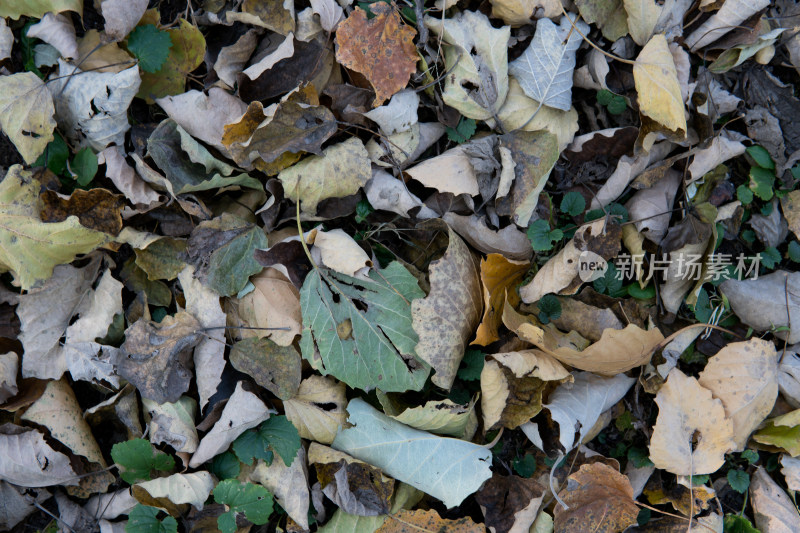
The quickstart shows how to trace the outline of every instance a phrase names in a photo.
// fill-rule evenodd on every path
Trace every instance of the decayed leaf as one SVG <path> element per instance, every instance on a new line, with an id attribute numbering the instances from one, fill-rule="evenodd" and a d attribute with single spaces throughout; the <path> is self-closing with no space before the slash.
<path id="1" fill-rule="evenodd" d="M 16 487 L 10 483 L 4 481 L 0 481 L 0 501 L 3 501 L 3 505 L 0 509 L 0 527 L 10 530 L 29 515 L 37 509 L 35 503 L 39 505 L 51 497 L 50 492 L 45 489 L 40 489 L 36 491 L 30 491 Z"/>
<path id="2" fill-rule="evenodd" d="M 715 472 L 724 462 L 724 454 L 737 447 L 733 437 L 733 422 L 726 416 L 724 407 L 720 400 L 713 398 L 711 391 L 701 386 L 695 378 L 685 376 L 679 369 L 674 368 L 669 374 L 666 382 L 659 391 L 655 400 L 659 408 L 658 417 L 650 441 L 650 459 L 657 467 L 678 475 L 700 475 Z"/>
<path id="3" fill-rule="evenodd" d="M 250 475 L 251 480 L 265 486 L 270 492 L 274 494 L 278 502 L 292 519 L 305 530 L 309 529 L 308 522 L 310 499 L 308 487 L 306 456 L 305 448 L 301 446 L 298 450 L 297 455 L 289 467 L 281 460 L 274 460 L 271 465 L 267 466 L 264 461 L 259 461 L 256 467 Z"/>
<path id="4" fill-rule="evenodd" d="M 208 433 L 202 439 L 189 464 L 190 468 L 195 468 L 227 449 L 236 438 L 247 430 L 256 426 L 269 418 L 270 412 L 266 405 L 254 394 L 245 390 L 240 380 L 224 408 L 219 419 Z"/>
<path id="5" fill-rule="evenodd" d="M 479 12 L 463 11 L 444 19 L 426 16 L 425 25 L 438 34 L 448 46 L 445 47 L 445 65 L 448 72 L 442 97 L 445 103 L 458 110 L 463 116 L 479 120 L 489 119 L 505 100 L 508 90 L 508 41 L 510 37 L 510 28 L 506 26 L 498 29 L 493 28 L 487 16 Z"/>
<path id="6" fill-rule="evenodd" d="M 198 390 L 200 409 L 204 408 L 210 397 L 214 395 L 220 382 L 225 365 L 225 336 L 226 316 L 220 305 L 219 295 L 198 281 L 194 276 L 194 267 L 186 267 L 178 276 L 186 301 L 185 308 L 188 313 L 195 317 L 202 328 L 207 328 L 194 349 L 194 356 L 195 378 Z"/>
<path id="7" fill-rule="evenodd" d="M 571 450 L 576 443 L 582 442 L 602 414 L 623 398 L 635 380 L 622 374 L 609 378 L 605 378 L 588 372 L 574 372 L 574 383 L 563 383 L 550 395 L 548 403 L 543 406 L 549 410 L 552 419 L 558 423 L 560 432 L 559 440 L 566 450 Z"/>
<path id="8" fill-rule="evenodd" d="M 81 70 L 60 59 L 57 76 L 47 86 L 54 98 L 56 117 L 62 130 L 74 144 L 80 147 L 90 147 L 96 152 L 105 149 L 109 144 L 124 145 L 125 134 L 130 127 L 127 117 L 127 111 L 140 85 L 139 67 L 132 67 L 117 73 L 106 73 Z"/>
<path id="9" fill-rule="evenodd" d="M 30 172 L 23 170 L 21 166 L 13 165 L 0 184 L 0 241 L 3 250 L 0 254 L 0 268 L 13 273 L 17 282 L 23 289 L 28 290 L 34 286 L 40 284 L 50 277 L 56 265 L 72 261 L 77 254 L 86 253 L 107 242 L 109 235 L 83 227 L 74 216 L 62 222 L 48 224 L 40 222 L 38 205 L 39 185 Z"/>
<path id="10" fill-rule="evenodd" d="M 506 24 L 516 27 L 527 24 L 533 19 L 549 18 L 553 18 L 561 14 L 561 0 L 491 0 L 492 8 L 492 17 L 502 19 Z"/>
<path id="11" fill-rule="evenodd" d="M 599 462 L 582 465 L 579 471 L 569 476 L 566 487 L 558 495 L 569 508 L 565 510 L 561 505 L 556 505 L 554 515 L 556 532 L 563 533 L 574 531 L 613 532 L 622 531 L 637 522 L 639 507 L 635 504 L 633 489 L 627 477 L 608 465 Z"/>
<path id="12" fill-rule="evenodd" d="M 800 240 L 800 190 L 790 192 L 785 196 L 781 198 L 781 206 L 783 214 L 787 222 L 789 228 L 795 235 Z"/>
<path id="13" fill-rule="evenodd" d="M 788 331 L 779 329 L 773 333 L 790 344 L 800 343 L 800 273 L 780 270 L 757 278 L 740 280 L 730 279 L 723 282 L 720 286 L 721 291 L 729 299 L 732 309 L 741 321 L 759 331 L 763 331 L 788 326 Z"/>
<path id="14" fill-rule="evenodd" d="M 125 160 L 125 154 L 123 148 L 116 146 L 110 146 L 98 154 L 98 164 L 106 164 L 106 176 L 131 203 L 145 206 L 149 206 L 159 201 L 162 197 L 137 175 L 135 171 Z"/>
<path id="15" fill-rule="evenodd" d="M 504 476 L 495 474 L 474 497 L 481 507 L 485 520 L 486 527 L 493 533 L 507 532 L 512 533 L 523 533 L 528 532 L 537 515 L 546 491 L 537 481 L 516 476 Z"/>
<path id="16" fill-rule="evenodd" d="M 572 380 L 570 373 L 555 359 L 543 352 L 533 349 L 523 351 L 494 354 L 485 362 L 480 376 L 481 388 L 481 409 L 484 420 L 484 427 L 488 430 L 500 425 L 509 429 L 513 429 L 527 422 L 542 409 L 542 396 L 547 383 L 551 381 L 562 382 L 568 379 Z"/>
<path id="17" fill-rule="evenodd" d="M 373 517 L 364 517 L 348 514 L 338 509 L 331 519 L 317 530 L 321 533 L 374 533 L 388 519 L 388 515 L 377 516 Z M 408 509 L 412 507 L 423 497 L 422 493 L 409 485 L 403 483 L 399 483 L 394 497 L 390 514 L 395 514 L 403 509 Z"/>
<path id="18" fill-rule="evenodd" d="M 153 498 L 166 498 L 176 505 L 189 503 L 201 510 L 215 485 L 215 480 L 209 472 L 201 471 L 192 473 L 178 474 L 137 483 L 136 487 L 144 490 Z"/>
<path id="19" fill-rule="evenodd" d="M 467 345 L 480 320 L 482 305 L 479 276 L 473 256 L 461 238 L 448 225 L 449 244 L 444 256 L 430 265 L 430 293 L 423 299 L 417 299 L 410 304 L 414 330 L 419 336 L 419 342 L 415 348 L 417 355 L 435 370 L 431 381 L 438 386 L 449 390 L 455 378 L 456 372 Z"/>
<path id="20" fill-rule="evenodd" d="M 14 36 L 12 30 L 8 26 L 4 18 L 0 17 L 0 41 L 0 62 L 10 57 L 14 41 Z"/>
<path id="21" fill-rule="evenodd" d="M 498 329 L 502 322 L 502 310 L 506 301 L 513 307 L 517 307 L 519 303 L 519 297 L 515 289 L 517 284 L 522 280 L 530 265 L 528 261 L 515 261 L 507 259 L 502 254 L 489 254 L 485 259 L 481 259 L 480 266 L 480 276 L 483 289 L 484 312 L 473 343 L 485 346 L 499 339 Z"/>
<path id="22" fill-rule="evenodd" d="M 159 403 L 178 400 L 183 393 L 188 389 L 192 375 L 191 368 L 192 350 L 201 339 L 200 324 L 193 316 L 185 312 L 180 312 L 172 316 L 166 316 L 159 324 L 141 318 L 125 331 L 125 341 L 115 362 L 119 374 L 137 387 L 143 397 L 151 399 Z"/>
<path id="23" fill-rule="evenodd" d="M 771 411 L 778 394 L 777 364 L 778 354 L 773 343 L 754 337 L 747 341 L 728 344 L 711 358 L 698 379 L 699 384 L 710 390 L 717 399 L 721 400 L 727 415 L 733 422 L 733 432 L 736 445 L 735 451 L 743 450 L 752 431 L 756 429 Z"/>
<path id="24" fill-rule="evenodd" d="M 241 330 L 242 337 L 258 336 L 262 338 L 266 337 L 281 346 L 287 346 L 291 344 L 296 336 L 300 334 L 302 329 L 302 320 L 300 304 L 300 293 L 287 277 L 276 269 L 269 267 L 249 279 L 255 289 L 239 299 L 239 315 L 250 327 L 261 328 L 288 328 L 284 330 Z"/>
<path id="25" fill-rule="evenodd" d="M 331 446 L 379 468 L 387 474 L 443 501 L 448 508 L 458 505 L 469 495 L 476 491 L 484 481 L 490 477 L 491 452 L 487 449 L 469 442 L 437 436 L 407 427 L 380 413 L 358 397 L 348 403 L 349 422 L 355 427 L 341 430 Z"/>
<path id="26" fill-rule="evenodd" d="M 250 375 L 260 385 L 270 391 L 282 400 L 288 400 L 296 395 L 301 381 L 301 357 L 293 346 L 280 346 L 269 339 L 256 337 L 242 340 L 236 343 L 231 349 L 229 357 L 232 366 L 241 372 Z"/>
<path id="27" fill-rule="evenodd" d="M 44 434 L 32 429 L 21 427 L 8 423 L 0 426 L 0 446 L 4 451 L 0 461 L 0 478 L 15 485 L 26 487 L 43 487 L 57 485 L 77 485 L 80 480 L 71 466 L 71 460 L 67 455 L 55 450 L 45 441 Z"/>
<path id="28" fill-rule="evenodd" d="M 687 128 L 683 100 L 674 61 L 666 40 L 663 34 L 657 34 L 652 37 L 643 48 L 639 54 L 634 65 L 633 73 L 637 92 L 640 114 L 656 123 L 671 133 L 680 137 L 686 137 Z M 649 134 L 644 138 L 643 145 L 645 150 L 649 151 L 655 139 Z"/>
<path id="29" fill-rule="evenodd" d="M 511 260 L 529 260 L 532 254 L 530 242 L 525 233 L 515 225 L 511 224 L 499 230 L 493 230 L 487 224 L 486 217 L 458 215 L 452 212 L 446 212 L 442 218 L 473 247 L 486 254 L 499 253 Z"/>
<path id="30" fill-rule="evenodd" d="M 467 152 L 472 143 L 465 143 L 424 161 L 406 170 L 409 176 L 427 187 L 434 188 L 443 193 L 451 193 L 455 195 L 464 194 L 474 196 L 479 194 L 477 175 Z"/>
<path id="31" fill-rule="evenodd" d="M 72 216 L 76 216 L 81 224 L 85 227 L 113 235 L 119 234 L 123 227 L 121 212 L 125 201 L 121 195 L 116 195 L 105 189 L 95 188 L 88 191 L 77 189 L 67 198 L 63 198 L 53 191 L 44 191 L 40 197 L 41 210 L 40 215 L 43 222 L 61 222 Z"/>
<path id="32" fill-rule="evenodd" d="M 796 531 L 800 528 L 800 516 L 795 506 L 790 498 L 762 467 L 758 467 L 752 477 L 750 487 L 750 497 L 753 505 L 755 526 L 763 533 L 778 533 Z"/>
<path id="33" fill-rule="evenodd" d="M 439 533 L 479 533 L 486 530 L 483 526 L 475 523 L 468 517 L 453 520 L 447 519 L 442 519 L 435 510 L 419 510 L 413 511 L 401 510 L 398 512 L 390 515 L 376 531 L 376 533 L 416 533 L 420 531 L 435 531 Z"/>
<path id="34" fill-rule="evenodd" d="M 382 475 L 378 469 L 360 461 L 348 461 L 342 459 L 336 463 L 316 464 L 317 476 L 320 482 L 323 493 L 343 511 L 349 514 L 363 516 L 376 516 L 388 514 L 390 506 L 390 500 L 394 487 L 395 481 Z"/>
<path id="35" fill-rule="evenodd" d="M 161 404 L 145 398 L 141 399 L 143 406 L 148 412 L 150 417 L 149 430 L 149 440 L 154 444 L 166 443 L 178 452 L 191 454 L 196 451 L 199 441 L 197 430 L 195 426 L 195 417 L 197 410 L 197 402 L 189 396 L 184 396 L 174 403 L 166 402 Z"/>
<path id="36" fill-rule="evenodd" d="M 50 13 L 46 14 L 38 23 L 29 27 L 26 35 L 30 38 L 37 38 L 56 48 L 64 59 L 78 59 L 78 47 L 75 30 L 71 19 L 64 15 L 56 14 Z"/>
<path id="37" fill-rule="evenodd" d="M 151 104 L 158 98 L 183 93 L 185 89 L 186 76 L 199 66 L 203 61 L 206 49 L 205 39 L 199 28 L 184 19 L 180 19 L 179 25 L 168 31 L 172 44 L 170 48 L 168 57 L 159 70 L 155 73 L 143 72 L 140 87 L 137 95 Z M 154 10 L 149 10 L 141 20 L 139 24 L 158 24 L 158 12 L 152 17 Z"/>
<path id="38" fill-rule="evenodd" d="M 8 352 L 4 354 L 0 354 L 0 403 L 4 403 L 8 399 L 16 395 L 18 391 L 17 384 L 17 374 L 19 370 L 19 358 L 15 352 Z"/>
<path id="39" fill-rule="evenodd" d="M 386 391 L 420 390 L 430 369 L 415 357 L 414 347 L 418 344 L 418 337 L 412 326 L 411 301 L 424 295 L 413 276 L 399 263 L 393 262 L 384 270 L 372 270 L 368 281 L 316 269 L 307 276 L 301 291 L 301 306 L 303 314 L 303 333 L 300 344 L 303 357 L 324 375 L 332 375 L 354 388 L 369 390 L 376 387 Z"/>
<path id="40" fill-rule="evenodd" d="M 53 100 L 44 83 L 33 72 L 23 72 L 0 77 L 0 128 L 14 144 L 27 164 L 33 164 L 42 153 L 49 142 L 53 140 L 53 134 L 56 124 Z"/>
<path id="41" fill-rule="evenodd" d="M 313 215 L 320 201 L 330 198 L 338 198 L 354 194 L 371 178 L 371 172 L 369 156 L 362 142 L 357 138 L 351 138 L 346 141 L 326 148 L 321 156 L 312 156 L 278 173 L 278 178 L 282 183 L 286 197 L 296 202 L 300 202 L 302 211 Z"/>
<path id="42" fill-rule="evenodd" d="M 682 179 L 681 173 L 671 169 L 655 184 L 649 188 L 637 191 L 625 205 L 628 211 L 631 220 L 635 221 L 635 229 L 652 242 L 659 244 L 666 234 L 669 227 L 669 223 L 673 203 Z"/>
<path id="43" fill-rule="evenodd" d="M 582 41 L 581 35 L 572 28 L 574 23 L 582 35 L 589 33 L 589 26 L 581 20 L 571 21 L 569 16 L 563 16 L 557 27 L 550 19 L 542 18 L 537 22 L 536 33 L 530 45 L 521 56 L 509 64 L 509 71 L 519 82 L 526 95 L 544 105 L 565 111 L 571 108 L 571 91 L 576 52 Z"/>
<path id="44" fill-rule="evenodd" d="M 416 31 L 404 23 L 392 5 L 371 4 L 370 8 L 375 17 L 368 21 L 366 10 L 354 9 L 347 19 L 339 24 L 336 34 L 337 49 L 336 56 L 338 62 L 349 69 L 362 73 L 369 80 L 376 92 L 374 107 L 379 105 L 394 94 L 404 88 L 412 73 L 416 72 L 417 53 L 413 41 Z"/>
<path id="45" fill-rule="evenodd" d="M 345 425 L 347 414 L 345 408 L 347 402 L 345 385 L 330 378 L 313 375 L 302 381 L 296 395 L 292 398 L 284 401 L 284 407 L 287 417 L 297 429 L 301 437 L 325 444 L 331 444 L 335 438 L 338 428 Z"/>

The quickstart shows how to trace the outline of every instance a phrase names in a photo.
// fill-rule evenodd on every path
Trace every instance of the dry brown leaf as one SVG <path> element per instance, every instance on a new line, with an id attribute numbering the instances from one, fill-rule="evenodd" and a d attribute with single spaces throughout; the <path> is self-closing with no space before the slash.
<path id="1" fill-rule="evenodd" d="M 655 400 L 659 408 L 658 417 L 650 441 L 650 458 L 656 467 L 678 475 L 699 475 L 713 473 L 724 464 L 725 454 L 736 446 L 733 436 L 733 421 L 726 416 L 722 402 L 714 398 L 709 390 L 701 386 L 696 379 L 685 375 L 675 367 L 669 374 L 666 382 L 659 391 Z"/>
<path id="2" fill-rule="evenodd" d="M 664 34 L 657 34 L 652 37 L 644 47 L 637 58 L 633 70 L 634 79 L 638 96 L 640 114 L 655 122 L 667 131 L 681 137 L 686 137 L 687 127 L 683 101 L 676 68 Z M 656 137 L 648 132 L 643 139 L 644 151 L 650 151 Z"/>
<path id="3" fill-rule="evenodd" d="M 476 172 L 466 151 L 471 144 L 465 143 L 436 156 L 425 160 L 405 171 L 411 178 L 421 183 L 427 187 L 435 189 L 442 193 L 451 193 L 455 195 L 464 194 L 475 196 L 479 194 L 478 179 Z"/>
<path id="4" fill-rule="evenodd" d="M 493 533 L 527 533 L 535 520 L 546 491 L 536 480 L 512 475 L 506 476 L 495 474 L 475 496 L 476 501 L 480 506 L 485 519 L 486 527 Z"/>
<path id="5" fill-rule="evenodd" d="M 698 379 L 699 384 L 710 390 L 717 399 L 721 400 L 727 415 L 733 422 L 733 430 L 736 447 L 734 451 L 743 451 L 750 435 L 771 412 L 778 394 L 778 354 L 773 343 L 755 337 L 743 342 L 730 343 L 710 359 Z"/>
<path id="6" fill-rule="evenodd" d="M 639 507 L 634 503 L 633 490 L 630 481 L 627 477 L 608 465 L 599 462 L 582 465 L 579 471 L 569 476 L 566 487 L 558 495 L 569 508 L 565 509 L 560 505 L 556 505 L 554 512 L 555 533 L 568 533 L 580 531 L 599 533 L 610 533 L 622 531 L 637 522 Z"/>
<path id="7" fill-rule="evenodd" d="M 473 343 L 485 346 L 499 339 L 498 329 L 502 321 L 502 312 L 504 304 L 507 300 L 512 307 L 517 307 L 519 303 L 519 297 L 516 291 L 515 285 L 522 280 L 530 265 L 527 261 L 512 261 L 499 254 L 489 254 L 485 259 L 481 259 L 480 268 L 480 275 L 483 288 L 484 304 L 484 311 L 482 320 L 477 330 Z"/>
<path id="8" fill-rule="evenodd" d="M 485 527 L 481 524 L 476 524 L 468 517 L 452 520 L 442 519 L 435 510 L 417 510 L 413 511 L 401 510 L 399 512 L 389 515 L 384 523 L 374 533 L 416 533 L 434 531 L 438 533 L 485 533 Z"/>
<path id="9" fill-rule="evenodd" d="M 417 31 L 402 22 L 394 6 L 382 3 L 371 4 L 371 10 L 375 17 L 368 21 L 366 10 L 354 9 L 348 18 L 339 24 L 336 34 L 337 51 L 336 58 L 339 63 L 348 68 L 362 74 L 369 80 L 376 92 L 374 107 L 378 106 L 406 86 L 412 73 L 416 72 L 417 52 L 412 40 Z"/>
<path id="10" fill-rule="evenodd" d="M 302 321 L 299 292 L 287 277 L 274 268 L 269 267 L 250 279 L 256 289 L 239 299 L 238 315 L 251 327 L 262 328 L 289 328 L 285 330 L 241 330 L 242 337 L 250 337 L 254 336 L 267 337 L 281 346 L 288 346 L 301 331 Z"/>
<path id="11" fill-rule="evenodd" d="M 480 320 L 482 306 L 480 280 L 475 260 L 467 246 L 448 225 L 449 244 L 444 256 L 430 265 L 430 292 L 426 298 L 414 300 L 411 305 L 413 328 L 420 340 L 416 347 L 417 356 L 429 364 L 436 371 L 431 379 L 434 384 L 445 389 L 450 389 L 467 346 Z"/>

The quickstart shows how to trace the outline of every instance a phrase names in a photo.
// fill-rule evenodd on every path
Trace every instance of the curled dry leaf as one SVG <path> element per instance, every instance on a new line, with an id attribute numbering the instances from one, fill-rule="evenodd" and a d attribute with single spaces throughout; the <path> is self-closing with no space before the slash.
<path id="1" fill-rule="evenodd" d="M 696 379 L 685 375 L 675 367 L 669 374 L 666 382 L 659 391 L 655 400 L 659 408 L 658 416 L 650 442 L 650 459 L 657 467 L 678 475 L 700 475 L 715 472 L 724 462 L 725 454 L 736 447 L 732 420 L 726 416 L 722 402 L 712 396 L 712 392 L 700 385 Z"/>
<path id="2" fill-rule="evenodd" d="M 420 336 L 415 349 L 417 355 L 435 370 L 432 380 L 435 385 L 449 390 L 455 378 L 457 370 L 466 348 L 480 320 L 482 305 L 479 275 L 472 254 L 460 237 L 448 226 L 449 244 L 444 256 L 430 265 L 430 293 L 423 299 L 416 299 L 410 304 L 414 331 Z"/>
<path id="3" fill-rule="evenodd" d="M 476 332 L 473 343 L 485 346 L 499 339 L 498 329 L 502 322 L 502 311 L 506 301 L 513 307 L 519 306 L 519 297 L 516 291 L 516 286 L 522 279 L 530 266 L 530 262 L 509 260 L 500 254 L 492 253 L 480 261 L 480 275 L 483 292 L 484 311 L 481 322 Z"/>
<path id="4" fill-rule="evenodd" d="M 475 496 L 476 501 L 480 506 L 485 519 L 485 523 L 490 532 L 527 533 L 535 520 L 542 502 L 545 496 L 545 490 L 537 481 L 512 475 L 506 476 L 495 474 Z"/>
<path id="5" fill-rule="evenodd" d="M 744 450 L 749 436 L 771 412 L 778 394 L 778 354 L 773 343 L 754 337 L 747 341 L 729 344 L 709 359 L 708 363 L 698 379 L 698 383 L 711 391 L 716 399 L 721 400 L 728 418 L 732 419 L 734 440 L 736 444 L 734 451 Z"/>
<path id="6" fill-rule="evenodd" d="M 336 34 L 337 51 L 336 57 L 340 64 L 363 75 L 369 80 L 376 92 L 374 106 L 378 106 L 387 99 L 405 87 L 412 73 L 416 72 L 417 53 L 413 41 L 416 31 L 404 23 L 393 6 L 378 3 L 369 5 L 375 17 L 368 20 L 366 11 L 362 9 L 354 9 L 348 17 L 339 24 Z"/>
<path id="7" fill-rule="evenodd" d="M 566 487 L 558 495 L 569 508 L 565 510 L 561 505 L 556 505 L 554 512 L 554 524 L 556 532 L 561 533 L 576 531 L 611 532 L 622 531 L 637 522 L 639 508 L 634 501 L 633 490 L 629 479 L 623 474 L 604 463 L 583 464 L 578 471 L 568 477 Z"/>

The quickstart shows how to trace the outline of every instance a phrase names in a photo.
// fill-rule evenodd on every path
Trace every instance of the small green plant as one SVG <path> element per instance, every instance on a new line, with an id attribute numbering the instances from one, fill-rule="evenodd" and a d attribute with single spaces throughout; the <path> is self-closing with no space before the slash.
<path id="1" fill-rule="evenodd" d="M 750 478 L 746 471 L 732 469 L 727 472 L 727 479 L 730 486 L 733 490 L 741 494 L 745 494 L 749 488 L 750 482 Z"/>
<path id="2" fill-rule="evenodd" d="M 457 377 L 465 381 L 475 381 L 479 380 L 484 364 L 484 354 L 478 350 L 470 349 L 466 351 L 459 368 L 457 372 Z"/>
<path id="3" fill-rule="evenodd" d="M 538 219 L 531 224 L 527 230 L 527 235 L 532 245 L 533 250 L 537 252 L 543 252 L 552 250 L 554 243 L 560 241 L 563 237 L 563 233 L 561 229 L 556 228 L 551 230 L 548 222 L 542 219 Z"/>
<path id="4" fill-rule="evenodd" d="M 87 147 L 79 151 L 74 157 L 69 169 L 79 185 L 85 187 L 94 179 L 98 169 L 98 161 L 97 157 L 91 149 Z"/>
<path id="5" fill-rule="evenodd" d="M 159 520 L 158 515 L 162 513 L 161 509 L 140 504 L 138 504 L 129 512 L 128 521 L 125 527 L 126 533 L 177 533 L 177 522 L 174 517 L 167 515 L 163 518 Z"/>
<path id="6" fill-rule="evenodd" d="M 467 118 L 462 116 L 457 124 L 456 128 L 448 127 L 446 128 L 446 132 L 450 140 L 459 144 L 461 144 L 469 140 L 475 133 L 477 125 L 475 120 Z"/>
<path id="7" fill-rule="evenodd" d="M 561 303 L 555 295 L 551 294 L 546 294 L 539 300 L 538 305 L 539 309 L 538 318 L 543 324 L 547 324 L 552 320 L 556 320 L 561 316 L 562 310 Z"/>
<path id="8" fill-rule="evenodd" d="M 800 263 L 800 243 L 797 241 L 793 241 L 789 243 L 787 251 L 787 256 L 791 261 L 796 263 Z"/>
<path id="9" fill-rule="evenodd" d="M 236 523 L 236 514 L 243 513 L 247 520 L 257 525 L 262 525 L 267 523 L 273 510 L 273 496 L 265 487 L 251 483 L 243 483 L 233 479 L 227 479 L 219 483 L 213 490 L 214 499 L 216 503 L 227 505 L 230 509 L 218 517 L 218 527 L 224 533 L 233 533 L 237 530 Z"/>
<path id="10" fill-rule="evenodd" d="M 625 98 L 606 89 L 603 89 L 597 92 L 597 100 L 602 106 L 606 107 L 607 111 L 613 115 L 617 115 L 623 113 L 627 107 Z"/>
<path id="11" fill-rule="evenodd" d="M 607 294 L 616 297 L 620 296 L 624 293 L 627 293 L 627 290 L 623 290 L 623 281 L 617 274 L 617 270 L 613 263 L 609 263 L 608 267 L 603 276 L 593 281 L 593 286 L 594 290 L 602 294 Z"/>
<path id="12" fill-rule="evenodd" d="M 133 484 L 141 480 L 151 480 L 152 471 L 171 471 L 175 465 L 174 459 L 168 455 L 155 449 L 150 442 L 144 439 L 134 439 L 116 444 L 112 447 L 111 454 L 112 458 L 120 470 L 120 475 L 124 481 Z"/>
<path id="13" fill-rule="evenodd" d="M 172 43 L 171 38 L 168 32 L 160 30 L 154 25 L 147 24 L 136 27 L 128 36 L 127 47 L 130 52 L 138 59 L 140 68 L 144 71 L 150 73 L 155 73 L 163 66 L 169 54 Z"/>
<path id="14" fill-rule="evenodd" d="M 238 477 L 241 469 L 240 466 L 240 462 L 234 453 L 229 451 L 216 455 L 212 461 L 210 471 L 219 479 L 232 479 Z"/>
<path id="15" fill-rule="evenodd" d="M 271 417 L 260 425 L 258 429 L 250 429 L 240 435 L 233 443 L 232 449 L 239 460 L 248 465 L 252 464 L 254 459 L 261 459 L 271 465 L 273 455 L 273 451 L 278 454 L 287 466 L 291 465 L 301 445 L 300 437 L 296 428 L 284 415 Z"/>
<path id="16" fill-rule="evenodd" d="M 520 476 L 525 478 L 529 478 L 536 472 L 536 459 L 531 455 L 527 454 L 522 457 L 512 460 L 512 466 L 515 472 Z"/>
<path id="17" fill-rule="evenodd" d="M 586 203 L 584 198 L 581 194 L 571 191 L 566 193 L 562 199 L 560 206 L 561 212 L 573 217 L 580 215 L 586 209 Z"/>

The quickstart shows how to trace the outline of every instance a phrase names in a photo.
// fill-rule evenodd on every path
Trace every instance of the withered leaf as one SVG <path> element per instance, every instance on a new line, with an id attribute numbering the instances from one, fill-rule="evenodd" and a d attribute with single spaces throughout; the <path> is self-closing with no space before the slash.
<path id="1" fill-rule="evenodd" d="M 312 79 L 320 72 L 325 63 L 325 56 L 330 52 L 315 40 L 307 42 L 293 40 L 294 52 L 293 56 L 279 61 L 271 68 L 265 71 L 253 81 L 246 75 L 242 73 L 238 76 L 240 98 L 245 102 L 264 101 L 280 96 L 294 89 L 299 85 Z"/>
<path id="2" fill-rule="evenodd" d="M 475 524 L 469 516 L 453 520 L 442 519 L 435 510 L 400 510 L 399 512 L 389 515 L 384 523 L 377 529 L 375 533 L 413 533 L 433 531 L 440 533 L 484 533 L 485 527 L 481 524 Z"/>
<path id="3" fill-rule="evenodd" d="M 249 338 L 238 342 L 232 347 L 229 358 L 232 366 L 238 370 L 251 376 L 259 384 L 283 400 L 291 398 L 297 393 L 301 379 L 301 358 L 293 346 L 281 346 L 266 338 Z"/>
<path id="4" fill-rule="evenodd" d="M 485 346 L 499 339 L 498 329 L 502 322 L 503 305 L 507 300 L 512 307 L 517 307 L 519 303 L 519 296 L 515 287 L 522 279 L 530 266 L 528 261 L 513 261 L 500 254 L 492 253 L 480 261 L 480 276 L 483 288 L 484 302 L 484 311 L 482 321 L 478 328 L 473 343 Z"/>
<path id="5" fill-rule="evenodd" d="M 336 34 L 337 49 L 336 58 L 344 66 L 362 74 L 369 80 L 376 92 L 376 99 L 372 106 L 378 106 L 406 86 L 412 73 L 416 72 L 417 53 L 413 41 L 416 31 L 402 21 L 394 6 L 379 2 L 371 5 L 371 11 L 376 15 L 372 20 L 367 20 L 367 13 L 361 9 L 355 9 L 348 18 L 339 24 Z"/>
<path id="6" fill-rule="evenodd" d="M 51 190 L 44 191 L 40 197 L 42 203 L 41 218 L 43 222 L 60 222 L 65 220 L 70 216 L 77 216 L 82 226 L 99 231 L 114 235 L 121 231 L 123 226 L 121 212 L 125 203 L 123 195 L 116 195 L 105 189 L 95 188 L 88 191 L 77 189 L 72 193 L 68 199 L 61 198 L 58 194 Z"/>
<path id="7" fill-rule="evenodd" d="M 350 462 L 342 459 L 336 463 L 317 464 L 316 469 L 323 493 L 341 508 L 345 513 L 361 516 L 375 516 L 387 514 L 390 508 L 390 501 L 394 488 L 394 480 L 383 476 L 377 468 L 362 462 Z"/>
<path id="8" fill-rule="evenodd" d="M 167 316 L 159 323 L 141 318 L 125 331 L 125 340 L 115 362 L 119 374 L 135 386 L 144 398 L 150 399 L 158 403 L 175 402 L 188 390 L 192 375 L 191 369 L 193 347 L 203 338 L 199 330 L 201 325 L 193 316 L 185 312 L 180 312 L 172 316 Z"/>
<path id="9" fill-rule="evenodd" d="M 484 515 L 486 527 L 493 529 L 496 533 L 513 531 L 527 531 L 535 519 L 545 494 L 545 489 L 535 480 L 512 475 L 506 476 L 495 474 L 475 496 L 476 502 L 480 505 Z"/>

